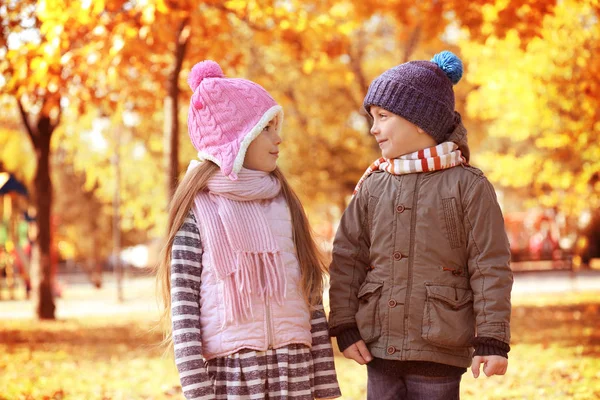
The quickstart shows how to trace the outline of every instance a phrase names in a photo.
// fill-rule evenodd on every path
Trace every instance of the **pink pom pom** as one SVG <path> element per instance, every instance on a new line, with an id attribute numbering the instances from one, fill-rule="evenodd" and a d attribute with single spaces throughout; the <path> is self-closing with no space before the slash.
<path id="1" fill-rule="evenodd" d="M 202 109 L 204 105 L 203 104 L 198 94 L 194 94 L 196 95 L 193 95 L 191 101 L 193 106 L 197 109 Z"/>
<path id="2" fill-rule="evenodd" d="M 190 87 L 194 92 L 198 86 L 199 86 L 203 79 L 208 78 L 220 78 L 224 77 L 223 71 L 219 65 L 215 62 L 211 60 L 206 60 L 196 64 L 192 69 L 188 77 L 187 81 Z"/>

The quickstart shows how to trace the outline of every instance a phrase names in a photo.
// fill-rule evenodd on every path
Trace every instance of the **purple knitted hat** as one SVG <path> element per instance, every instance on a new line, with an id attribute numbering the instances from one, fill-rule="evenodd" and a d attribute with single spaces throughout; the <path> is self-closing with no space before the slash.
<path id="1" fill-rule="evenodd" d="M 417 125 L 435 139 L 438 144 L 446 141 L 453 129 L 455 122 L 455 101 L 453 87 L 461 78 L 463 70 L 461 60 L 455 55 L 447 50 L 435 55 L 431 61 L 412 61 L 399 65 L 384 72 L 371 83 L 363 104 L 368 113 L 371 106 L 377 106 L 394 113 Z"/>

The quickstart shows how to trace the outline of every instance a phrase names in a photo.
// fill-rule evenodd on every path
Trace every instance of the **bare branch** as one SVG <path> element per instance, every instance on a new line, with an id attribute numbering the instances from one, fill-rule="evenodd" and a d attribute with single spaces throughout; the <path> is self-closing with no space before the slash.
<path id="1" fill-rule="evenodd" d="M 422 25 L 420 22 L 415 28 L 412 33 L 406 44 L 404 51 L 404 58 L 403 62 L 408 62 L 412 54 L 416 48 L 420 39 L 422 29 Z"/>
<path id="2" fill-rule="evenodd" d="M 368 91 L 369 87 L 367 80 L 362 67 L 362 62 L 367 44 L 365 40 L 366 36 L 361 29 L 357 33 L 356 48 L 355 52 L 351 51 L 349 52 L 350 60 L 350 66 L 356 78 L 359 88 L 359 93 L 363 93 L 366 95 Z M 349 95 L 353 98 L 357 108 L 364 117 L 368 127 L 372 126 L 368 114 L 362 110 L 362 101 L 354 99 L 354 97 L 350 91 Z"/>
<path id="3" fill-rule="evenodd" d="M 179 76 L 179 71 L 181 70 L 186 51 L 187 46 L 189 42 L 191 28 L 190 25 L 190 20 L 189 16 L 182 20 L 177 31 L 176 36 L 176 48 L 174 53 L 175 57 L 174 70 Z"/>
<path id="4" fill-rule="evenodd" d="M 25 110 L 20 99 L 16 98 L 17 102 L 20 113 L 22 118 L 23 124 L 31 140 L 34 147 L 37 147 L 38 136 L 36 131 L 34 131 L 29 120 L 29 118 L 28 114 Z"/>
<path id="5" fill-rule="evenodd" d="M 287 88 L 284 93 L 292 103 L 292 107 L 294 114 L 296 114 L 299 123 L 304 132 L 308 132 L 308 119 L 299 109 L 298 102 L 294 90 L 291 88 Z"/>
<path id="6" fill-rule="evenodd" d="M 340 89 L 340 90 L 342 94 L 343 95 L 350 100 L 354 108 L 358 110 L 362 108 L 362 102 L 356 99 L 356 97 L 352 92 L 349 87 L 345 86 L 341 88 Z"/>
<path id="7" fill-rule="evenodd" d="M 51 131 L 52 133 L 60 124 L 60 120 L 61 122 L 63 108 L 59 106 L 57 117 L 55 119 L 54 123 L 52 124 Z"/>
<path id="8" fill-rule="evenodd" d="M 350 62 L 350 66 L 353 72 L 357 79 L 357 82 L 359 86 L 360 93 L 366 93 L 368 89 L 367 79 L 362 68 L 362 62 L 364 54 L 366 48 L 365 35 L 361 28 L 357 33 L 356 47 L 356 51 L 349 51 Z"/>
<path id="9" fill-rule="evenodd" d="M 248 27 L 256 31 L 264 32 L 268 32 L 271 30 L 266 27 L 258 25 L 251 21 L 249 19 L 247 15 L 240 15 L 235 11 L 227 7 L 221 3 L 215 4 L 210 4 L 210 7 L 217 9 L 226 13 L 226 14 L 233 15 L 241 21 L 245 23 Z"/>

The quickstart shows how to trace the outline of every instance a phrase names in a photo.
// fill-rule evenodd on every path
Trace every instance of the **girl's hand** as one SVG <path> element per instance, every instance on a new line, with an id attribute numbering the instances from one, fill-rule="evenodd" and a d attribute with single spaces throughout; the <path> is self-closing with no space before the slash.
<path id="1" fill-rule="evenodd" d="M 484 364 L 483 371 L 486 376 L 489 377 L 493 375 L 503 375 L 506 373 L 508 365 L 508 359 L 504 357 L 496 355 L 489 356 L 475 356 L 473 359 L 471 368 L 474 378 L 478 378 L 480 371 L 480 364 L 483 363 Z"/>
<path id="2" fill-rule="evenodd" d="M 359 340 L 359 341 L 346 348 L 343 352 L 344 357 L 351 359 L 355 361 L 361 365 L 363 365 L 369 362 L 373 359 L 366 345 L 363 340 Z"/>

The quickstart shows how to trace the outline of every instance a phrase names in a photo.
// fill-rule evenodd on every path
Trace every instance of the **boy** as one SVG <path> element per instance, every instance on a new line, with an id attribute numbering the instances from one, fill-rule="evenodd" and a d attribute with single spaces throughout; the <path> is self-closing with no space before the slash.
<path id="1" fill-rule="evenodd" d="M 492 186 L 481 171 L 468 165 L 469 155 L 465 129 L 454 107 L 455 100 L 452 86 L 462 77 L 462 63 L 453 53 L 446 51 L 436 55 L 431 61 L 412 61 L 388 70 L 372 82 L 364 101 L 364 107 L 373 119 L 372 133 L 381 148 L 382 157 L 369 168 L 359 182 L 353 198 L 343 216 L 334 242 L 330 294 L 330 334 L 337 337 L 338 345 L 344 356 L 368 367 L 368 399 L 458 399 L 461 376 L 469 365 L 476 378 L 483 362 L 486 376 L 505 374 L 509 349 L 512 275 L 509 265 L 510 252 L 502 215 Z"/>

